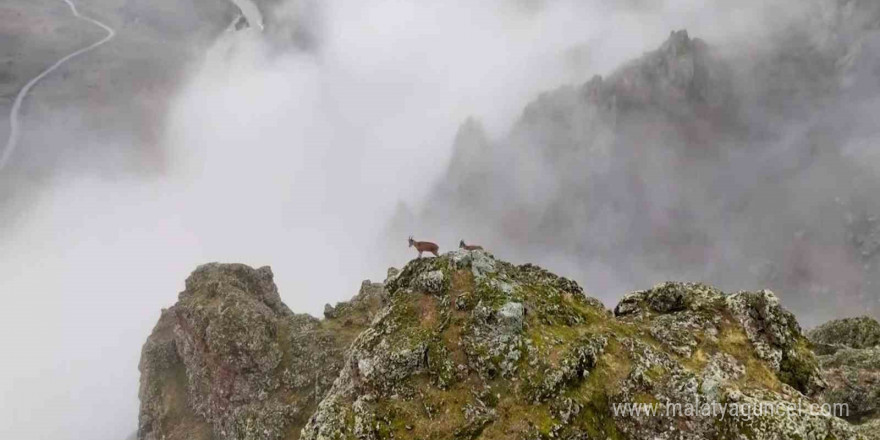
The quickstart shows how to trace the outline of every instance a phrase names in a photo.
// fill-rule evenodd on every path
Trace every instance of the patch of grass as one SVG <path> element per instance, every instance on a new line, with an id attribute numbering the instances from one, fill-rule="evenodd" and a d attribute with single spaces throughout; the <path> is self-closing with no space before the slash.
<path id="1" fill-rule="evenodd" d="M 762 388 L 778 391 L 782 388 L 779 379 L 766 363 L 756 357 L 752 345 L 744 331 L 740 326 L 729 323 L 721 326 L 721 331 L 716 344 L 706 348 L 713 349 L 708 353 L 713 354 L 719 352 L 730 354 L 741 364 L 745 366 L 746 373 L 739 381 L 740 386 L 746 388 Z"/>

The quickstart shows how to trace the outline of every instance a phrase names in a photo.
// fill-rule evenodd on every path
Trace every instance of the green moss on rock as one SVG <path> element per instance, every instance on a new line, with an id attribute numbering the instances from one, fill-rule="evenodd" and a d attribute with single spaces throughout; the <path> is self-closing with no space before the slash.
<path id="1" fill-rule="evenodd" d="M 810 396 L 818 382 L 818 363 L 795 320 L 770 292 L 741 292 L 730 296 L 703 284 L 667 283 L 625 296 L 612 314 L 573 282 L 533 265 L 514 266 L 480 251 L 454 251 L 435 258 L 415 259 L 381 283 L 365 282 L 354 300 L 327 307 L 324 320 L 293 314 L 277 300 L 270 270 L 211 264 L 196 271 L 178 303 L 164 315 L 143 351 L 142 439 L 174 438 L 172 433 L 189 430 L 195 438 L 244 439 L 505 439 L 675 439 L 855 438 L 847 423 L 801 415 L 795 424 L 770 418 L 751 425 L 739 419 L 720 420 L 702 415 L 646 418 L 617 413 L 616 406 L 628 403 L 664 404 L 700 400 L 711 402 L 815 400 Z"/>
<path id="2" fill-rule="evenodd" d="M 814 329 L 810 330 L 807 334 L 808 338 L 816 344 L 820 344 L 840 347 L 840 346 L 859 349 L 880 346 L 880 322 L 873 318 L 866 316 L 861 317 L 840 319 L 830 321 Z"/>
<path id="3" fill-rule="evenodd" d="M 877 321 L 867 317 L 831 321 L 809 332 L 809 336 L 821 350 L 820 362 L 823 372 L 823 376 L 828 385 L 823 394 L 824 400 L 830 404 L 846 404 L 846 419 L 864 426 L 861 430 L 866 433 L 870 432 L 868 426 L 876 426 L 880 416 L 880 346 L 876 342 Z"/>

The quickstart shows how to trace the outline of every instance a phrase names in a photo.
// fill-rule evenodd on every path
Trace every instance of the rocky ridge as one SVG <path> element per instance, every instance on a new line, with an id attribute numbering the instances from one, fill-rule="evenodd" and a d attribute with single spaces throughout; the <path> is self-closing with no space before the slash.
<path id="1" fill-rule="evenodd" d="M 860 430 L 871 438 L 880 438 L 880 379 L 880 323 L 869 317 L 858 317 L 831 321 L 808 332 L 807 336 L 814 342 L 823 371 L 824 380 L 828 385 L 822 396 L 828 402 L 846 404 L 848 410 L 847 419 L 858 424 Z"/>
<path id="2" fill-rule="evenodd" d="M 798 408 L 790 417 L 774 414 L 717 417 L 701 413 L 636 415 L 623 409 L 626 404 L 792 405 L 821 403 L 829 381 L 797 323 L 770 291 L 727 294 L 702 284 L 666 283 L 626 296 L 611 312 L 572 281 L 533 265 L 513 265 L 480 251 L 454 251 L 435 258 L 414 259 L 399 271 L 391 269 L 384 283 L 365 282 L 353 300 L 325 308 L 325 320 L 292 313 L 280 300 L 270 269 L 214 263 L 200 267 L 190 276 L 177 304 L 165 311 L 143 349 L 139 439 L 382 439 L 386 438 L 671 439 L 860 438 L 859 428 L 830 415 Z"/>

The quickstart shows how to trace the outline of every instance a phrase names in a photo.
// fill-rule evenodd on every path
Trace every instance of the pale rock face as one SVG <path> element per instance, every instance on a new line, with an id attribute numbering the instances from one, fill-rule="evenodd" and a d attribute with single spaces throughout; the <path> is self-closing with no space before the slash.
<path id="1" fill-rule="evenodd" d="M 397 277 L 399 275 L 400 271 L 399 269 L 392 267 L 391 267 L 387 269 L 387 274 L 385 282 L 386 284 Z"/>
<path id="2" fill-rule="evenodd" d="M 736 381 L 745 375 L 745 367 L 740 364 L 733 356 L 725 353 L 719 353 L 712 356 L 707 366 L 704 370 L 701 378 L 700 391 L 706 398 L 710 402 L 717 402 L 720 396 L 719 393 L 721 387 L 725 382 Z"/>
<path id="3" fill-rule="evenodd" d="M 508 302 L 503 305 L 498 312 L 501 324 L 511 330 L 512 332 L 517 333 L 521 331 L 523 327 L 524 309 L 522 303 L 514 302 Z"/>
<path id="4" fill-rule="evenodd" d="M 420 275 L 413 286 L 414 289 L 422 290 L 431 293 L 440 293 L 444 287 L 444 275 L 442 271 L 436 270 Z"/>
<path id="5" fill-rule="evenodd" d="M 494 260 L 491 255 L 481 250 L 470 251 L 462 249 L 451 252 L 451 259 L 457 266 L 464 267 L 470 267 L 474 278 L 481 278 L 488 274 L 496 272 Z"/>

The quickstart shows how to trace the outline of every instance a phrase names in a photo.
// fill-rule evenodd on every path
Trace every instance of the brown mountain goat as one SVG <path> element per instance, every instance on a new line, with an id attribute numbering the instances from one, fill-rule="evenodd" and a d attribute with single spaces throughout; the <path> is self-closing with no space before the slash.
<path id="1" fill-rule="evenodd" d="M 421 258 L 423 252 L 429 252 L 433 254 L 438 257 L 439 246 L 435 243 L 424 241 L 416 241 L 410 236 L 408 240 L 409 242 L 409 247 L 415 247 L 419 254 L 418 258 Z"/>
<path id="2" fill-rule="evenodd" d="M 466 245 L 464 241 L 462 240 L 461 239 L 459 247 L 462 249 L 469 250 L 469 251 L 476 250 L 483 250 L 483 247 L 478 245 Z"/>

